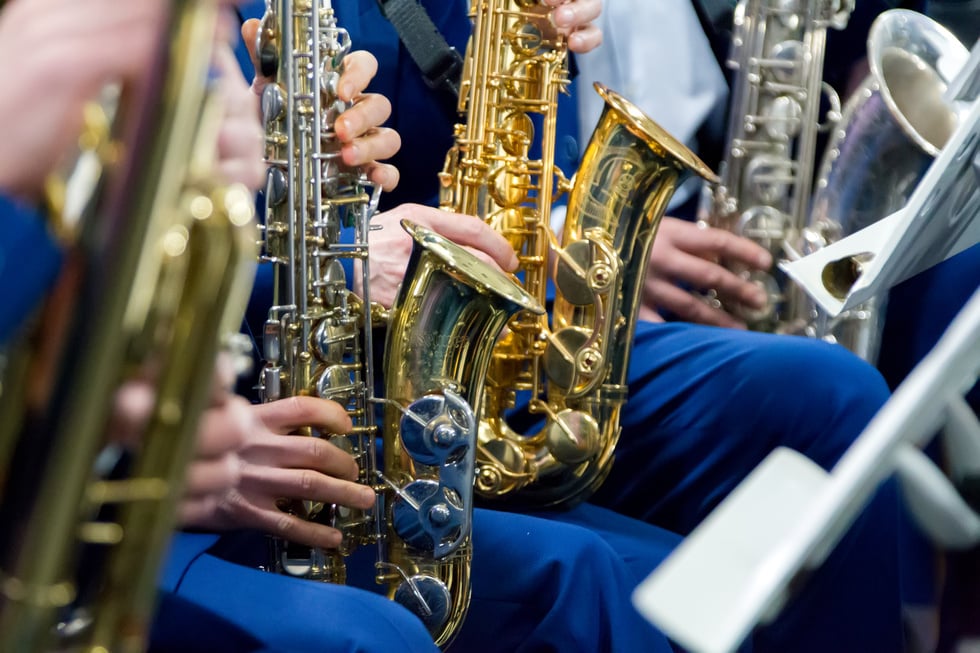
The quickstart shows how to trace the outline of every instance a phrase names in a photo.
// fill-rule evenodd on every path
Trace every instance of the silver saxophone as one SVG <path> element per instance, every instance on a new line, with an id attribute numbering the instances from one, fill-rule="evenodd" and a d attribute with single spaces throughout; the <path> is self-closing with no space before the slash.
<path id="1" fill-rule="evenodd" d="M 331 126 L 347 106 L 337 98 L 335 86 L 343 57 L 350 49 L 350 39 L 333 18 L 329 2 L 269 1 L 258 35 L 257 49 L 263 74 L 276 80 L 265 87 L 262 97 L 263 122 L 266 128 L 268 174 L 265 191 L 266 213 L 262 261 L 273 264 L 274 294 L 263 336 L 264 368 L 258 385 L 263 402 L 290 396 L 309 395 L 332 399 L 347 407 L 355 428 L 349 438 L 331 438 L 332 442 L 357 456 L 366 481 L 374 475 L 376 423 L 372 405 L 374 386 L 373 358 L 364 354 L 372 349 L 373 325 L 371 307 L 347 290 L 343 259 L 360 259 L 365 280 L 369 272 L 366 253 L 368 224 L 379 197 L 367 195 L 367 181 L 359 170 L 344 168 Z M 346 570 L 340 552 L 298 547 L 274 538 L 273 570 L 310 578 L 344 583 Z M 373 516 L 339 511 L 328 519 L 352 537 L 355 530 L 363 531 L 356 539 L 370 538 L 379 522 Z M 289 508 L 311 519 L 332 507 L 307 503 Z M 346 225 L 355 231 L 352 245 L 339 245 L 341 231 Z"/>
<path id="2" fill-rule="evenodd" d="M 924 15 L 905 10 L 890 10 L 878 16 L 868 36 L 868 75 L 846 103 L 841 121 L 834 129 L 823 158 L 807 226 L 802 233 L 798 250 L 807 255 L 858 231 L 904 207 L 929 166 L 952 135 L 960 121 L 961 108 L 944 95 L 968 57 L 967 50 L 952 33 Z M 877 359 L 887 296 L 880 296 L 831 318 L 810 301 L 802 298 L 793 303 L 800 320 L 806 322 L 808 334 L 841 344 L 871 363 Z"/>
<path id="3" fill-rule="evenodd" d="M 272 538 L 271 570 L 326 582 L 346 583 L 346 557 L 356 546 L 376 546 L 376 581 L 387 586 L 388 596 L 420 616 L 439 646 L 449 642 L 464 619 L 470 596 L 471 531 L 477 424 L 492 347 L 510 316 L 520 310 L 544 313 L 538 303 L 503 274 L 434 233 L 404 221 L 403 226 L 416 242 L 401 288 L 390 312 L 370 303 L 368 235 L 379 197 L 362 169 L 345 166 L 333 125 L 349 106 L 337 97 L 337 84 L 351 43 L 348 33 L 338 25 L 329 0 L 268 0 L 256 44 L 263 75 L 275 80 L 264 88 L 262 103 L 267 145 L 266 218 L 263 259 L 274 266 L 274 295 L 263 337 L 265 365 L 258 385 L 264 402 L 301 394 L 331 399 L 344 406 L 354 426 L 350 435 L 331 435 L 307 428 L 306 435 L 324 437 L 352 454 L 359 464 L 361 482 L 376 491 L 375 508 L 363 511 L 312 502 L 293 501 L 286 509 L 296 515 L 330 525 L 344 534 L 339 550 L 315 549 Z M 383 398 L 375 397 L 374 328 L 387 325 Z M 344 261 L 360 263 L 361 296 L 348 289 Z M 383 462 L 379 462 L 377 438 L 383 438 Z"/>
<path id="4" fill-rule="evenodd" d="M 854 0 L 742 0 L 735 8 L 732 49 L 727 65 L 735 71 L 725 153 L 720 169 L 721 184 L 705 190 L 698 215 L 699 223 L 724 229 L 751 240 L 770 251 L 774 260 L 797 257 L 795 246 L 807 219 L 816 153 L 816 136 L 822 128 L 819 115 L 821 98 L 827 96 L 830 107 L 826 117 L 831 123 L 840 117 L 840 101 L 831 87 L 823 82 L 823 62 L 828 28 L 843 29 L 854 7 Z M 790 282 L 774 265 L 772 271 L 752 272 L 737 269 L 766 290 L 768 302 L 759 310 L 732 307 L 751 329 L 782 333 L 801 333 L 805 328 L 792 308 Z M 721 305 L 722 299 L 713 294 L 709 301 Z"/>

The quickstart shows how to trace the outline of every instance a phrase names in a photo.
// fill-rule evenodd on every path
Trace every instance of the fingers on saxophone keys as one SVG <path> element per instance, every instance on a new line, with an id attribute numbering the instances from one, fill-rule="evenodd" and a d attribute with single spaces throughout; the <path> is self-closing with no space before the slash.
<path id="1" fill-rule="evenodd" d="M 372 183 L 381 186 L 385 192 L 390 192 L 396 188 L 400 179 L 400 174 L 397 168 L 391 164 L 373 163 L 364 166 L 365 172 Z"/>
<path id="2" fill-rule="evenodd" d="M 693 323 L 735 328 L 745 328 L 744 323 L 738 320 L 720 308 L 710 305 L 701 298 L 693 295 L 667 281 L 659 279 L 651 279 L 646 283 L 646 296 L 655 298 L 655 304 L 660 308 L 674 314 L 681 320 Z"/>
<path id="3" fill-rule="evenodd" d="M 280 469 L 251 466 L 243 472 L 241 484 L 243 494 L 260 493 L 267 496 L 287 497 L 291 499 L 315 501 L 337 504 L 353 508 L 366 509 L 374 505 L 375 497 L 373 490 L 367 486 L 331 477 L 313 470 L 303 469 Z"/>
<path id="4" fill-rule="evenodd" d="M 583 54 L 592 51 L 601 45 L 603 41 L 603 33 L 601 29 L 594 25 L 588 25 L 578 29 L 568 36 L 568 47 L 571 52 Z"/>
<path id="5" fill-rule="evenodd" d="M 336 120 L 335 129 L 338 138 L 344 142 L 350 142 L 380 126 L 390 117 L 392 108 L 389 100 L 385 96 L 374 93 L 359 96 L 356 103 L 340 115 Z"/>
<path id="6" fill-rule="evenodd" d="M 339 547 L 342 541 L 342 535 L 339 530 L 317 523 L 303 520 L 295 516 L 280 512 L 276 514 L 263 514 L 265 524 L 260 525 L 261 529 L 271 534 L 292 542 L 308 546 L 330 549 Z"/>
<path id="7" fill-rule="evenodd" d="M 400 149 L 401 139 L 397 132 L 388 128 L 377 128 L 369 131 L 364 135 L 344 145 L 342 151 L 344 163 L 350 166 L 370 165 L 376 161 L 390 158 Z"/>
<path id="8" fill-rule="evenodd" d="M 310 426 L 318 428 L 330 433 L 349 433 L 352 427 L 350 418 L 341 405 L 329 400 L 304 396 L 296 396 L 251 407 L 255 414 L 272 432 L 283 434 L 292 432 L 300 428 Z"/>
<path id="9" fill-rule="evenodd" d="M 338 88 L 338 94 L 341 100 L 347 102 L 353 101 L 366 88 L 377 72 L 378 68 L 378 61 L 370 52 L 359 50 L 350 53 L 344 59 L 342 66 L 343 71 L 340 78 Z"/>
<path id="10" fill-rule="evenodd" d="M 268 448 L 273 449 L 264 454 L 264 459 L 275 460 L 277 467 L 301 470 L 314 470 L 341 480 L 356 481 L 359 475 L 358 467 L 353 457 L 330 442 L 320 438 L 304 436 L 277 436 L 268 443 Z"/>

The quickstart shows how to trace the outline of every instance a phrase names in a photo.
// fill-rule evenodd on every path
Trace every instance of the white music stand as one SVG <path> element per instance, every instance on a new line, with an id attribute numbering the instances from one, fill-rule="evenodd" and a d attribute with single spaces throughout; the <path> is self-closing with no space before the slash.
<path id="1" fill-rule="evenodd" d="M 897 471 L 909 506 L 928 534 L 941 545 L 952 549 L 973 546 L 980 542 L 980 518 L 959 495 L 950 481 L 920 450 L 939 427 L 943 427 L 955 462 L 952 477 L 980 474 L 980 422 L 962 397 L 975 383 L 980 366 L 980 293 L 978 289 L 927 357 L 916 367 L 829 473 L 801 454 L 781 447 L 769 455 L 633 593 L 634 606 L 652 623 L 685 648 L 697 653 L 719 653 L 735 650 L 756 625 L 774 619 L 788 598 L 787 589 L 794 578 L 820 565 L 884 479 Z"/>
<path id="2" fill-rule="evenodd" d="M 885 292 L 894 285 L 980 242 L 980 98 L 973 97 L 962 114 L 957 129 L 918 185 L 905 207 L 853 234 L 796 260 L 782 262 L 778 265 L 832 317 L 857 306 Z M 830 266 L 854 260 L 864 260 L 864 269 L 843 298 L 824 283 L 824 272 Z M 980 67 L 980 50 L 979 46 L 974 50 L 975 66 Z M 973 77 L 961 75 L 964 85 Z M 972 92 L 977 83 L 966 86 Z"/>

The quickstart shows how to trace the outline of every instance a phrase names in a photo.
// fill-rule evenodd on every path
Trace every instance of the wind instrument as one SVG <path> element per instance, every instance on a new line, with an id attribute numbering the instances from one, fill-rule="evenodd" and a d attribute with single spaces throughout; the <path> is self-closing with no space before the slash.
<path id="1" fill-rule="evenodd" d="M 922 14 L 904 10 L 893 10 L 882 13 L 873 23 L 868 39 L 869 75 L 846 103 L 840 123 L 834 128 L 822 161 L 810 212 L 797 248 L 804 257 L 858 232 L 905 206 L 929 167 L 958 127 L 966 110 L 944 94 L 969 57 L 966 49 L 949 31 Z M 807 334 L 841 344 L 870 362 L 876 361 L 884 320 L 887 296 L 876 297 L 831 317 L 798 290 L 792 296 L 792 309 Z M 854 276 L 839 265 L 829 269 L 831 277 Z M 868 261 L 852 260 L 862 266 Z"/>
<path id="2" fill-rule="evenodd" d="M 326 438 L 352 454 L 360 467 L 360 482 L 375 489 L 377 501 L 373 510 L 361 511 L 309 502 L 292 502 L 290 512 L 338 528 L 345 537 L 339 550 L 313 549 L 274 539 L 271 569 L 301 577 L 337 583 L 346 582 L 346 556 L 358 545 L 376 547 L 377 582 L 387 586 L 389 596 L 410 609 L 427 625 L 437 645 L 446 646 L 462 623 L 470 598 L 471 523 L 477 410 L 482 396 L 490 350 L 509 316 L 518 310 L 542 313 L 543 309 L 507 277 L 436 234 L 415 225 L 403 224 L 416 243 L 393 309 L 386 312 L 371 303 L 368 234 L 378 200 L 362 170 L 344 166 L 333 126 L 347 106 L 337 98 L 336 86 L 351 39 L 338 25 L 329 1 L 320 0 L 268 2 L 257 45 L 265 74 L 276 79 L 263 90 L 268 171 L 263 259 L 274 266 L 275 294 L 264 332 L 264 365 L 260 389 L 265 401 L 301 394 L 333 399 L 345 407 L 355 427 L 350 435 L 336 435 L 307 430 L 306 435 Z M 387 325 L 383 399 L 375 396 L 374 326 Z M 362 297 L 348 289 L 345 262 L 360 262 Z M 374 410 L 384 406 L 380 430 Z M 376 448 L 379 435 L 383 442 L 383 463 Z"/>
<path id="3" fill-rule="evenodd" d="M 114 119 L 95 106 L 89 109 L 89 128 L 82 138 L 84 153 L 67 186 L 81 185 L 85 207 L 76 212 L 68 201 L 59 217 L 67 248 L 64 268 L 36 330 L 12 350 L 0 400 L 0 557 L 0 651 L 77 650 L 93 651 L 142 651 L 155 599 L 158 566 L 172 528 L 184 469 L 193 451 L 197 419 L 210 396 L 221 333 L 236 330 L 250 285 L 255 237 L 251 196 L 243 187 L 216 184 L 213 165 L 221 108 L 206 91 L 211 49 L 217 23 L 217 4 L 208 0 L 173 0 L 160 35 L 159 54 L 142 84 L 123 84 L 118 99 L 105 103 Z M 135 444 L 113 441 L 107 426 L 117 387 L 133 378 L 149 380 L 155 391 L 155 405 Z"/>
<path id="4" fill-rule="evenodd" d="M 743 0 L 736 6 L 729 68 L 734 70 L 726 149 L 720 169 L 721 184 L 713 188 L 706 187 L 699 210 L 698 221 L 710 226 L 727 230 L 753 241 L 771 252 L 775 261 L 798 256 L 795 248 L 809 213 L 818 131 L 825 130 L 840 118 L 840 100 L 831 87 L 822 81 L 827 29 L 844 29 L 854 6 L 854 0 Z M 761 310 L 738 306 L 730 309 L 747 323 L 750 329 L 780 333 L 802 333 L 806 326 L 791 306 L 792 283 L 774 267 L 771 271 L 740 271 L 766 291 L 768 300 Z M 820 123 L 820 102 L 824 96 L 828 101 L 827 123 Z M 721 307 L 724 301 L 712 292 L 707 300 Z"/>
<path id="5" fill-rule="evenodd" d="M 597 85 L 607 104 L 573 182 L 566 181 L 554 164 L 557 97 L 568 85 L 566 42 L 561 35 L 550 35 L 544 8 L 535 0 L 474 0 L 469 11 L 475 27 L 465 57 L 459 107 L 467 122 L 456 127 L 456 139 L 441 176 L 441 207 L 483 219 L 512 243 L 520 265 L 517 274 L 527 292 L 544 305 L 550 276 L 557 290 L 552 325 L 545 316 L 525 311 L 515 316 L 493 354 L 479 430 L 477 492 L 488 501 L 535 508 L 574 504 L 587 498 L 607 476 L 620 430 L 618 413 L 627 396 L 625 378 L 639 298 L 654 234 L 673 190 L 691 173 L 713 181 L 713 174 L 697 157 L 621 96 Z M 551 206 L 557 195 L 570 190 L 566 221 L 560 242 L 550 228 Z M 530 417 L 539 422 L 528 434 L 510 425 L 511 410 L 526 401 Z M 540 144 L 540 155 L 531 153 Z"/>

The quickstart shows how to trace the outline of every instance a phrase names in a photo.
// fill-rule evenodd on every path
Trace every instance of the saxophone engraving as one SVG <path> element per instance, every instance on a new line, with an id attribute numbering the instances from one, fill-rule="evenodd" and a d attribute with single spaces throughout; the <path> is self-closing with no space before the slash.
<path id="1" fill-rule="evenodd" d="M 596 87 L 607 103 L 573 183 L 564 179 L 554 163 L 557 96 L 568 84 L 564 38 L 546 36 L 544 9 L 536 0 L 479 0 L 470 5 L 475 28 L 466 54 L 459 106 L 467 121 L 456 128 L 456 141 L 441 177 L 443 208 L 482 218 L 511 242 L 520 263 L 518 274 L 528 293 L 544 304 L 550 275 L 557 289 L 552 325 L 545 316 L 524 312 L 515 316 L 493 354 L 479 434 L 477 490 L 485 499 L 531 507 L 569 505 L 585 499 L 601 484 L 610 469 L 619 432 L 619 411 L 627 396 L 626 371 L 641 286 L 655 230 L 675 187 L 693 172 L 711 181 L 713 174 L 693 154 L 622 97 L 607 89 Z M 520 397 L 529 396 L 528 413 L 544 426 L 532 433 L 522 433 L 506 418 Z M 568 210 L 561 244 L 550 229 L 551 205 L 557 194 L 570 190 Z M 540 159 L 530 154 L 535 141 L 540 145 Z M 535 137 L 535 120 L 540 121 L 540 139 Z"/>
<path id="2" fill-rule="evenodd" d="M 809 214 L 817 132 L 826 127 L 818 123 L 821 95 L 826 94 L 831 108 L 826 117 L 833 122 L 840 118 L 840 102 L 835 92 L 822 81 L 827 28 L 843 29 L 853 9 L 854 0 L 742 0 L 735 9 L 732 52 L 727 65 L 735 70 L 725 155 L 720 168 L 721 183 L 713 189 L 706 188 L 699 211 L 699 220 L 711 226 L 727 230 L 754 241 L 772 253 L 774 260 L 798 257 L 796 246 Z M 766 307 L 756 310 L 741 307 L 734 310 L 752 329 L 782 333 L 804 333 L 808 323 L 793 305 L 792 283 L 774 267 L 772 271 L 751 273 L 748 277 L 767 291 Z M 710 301 L 722 304 L 716 296 Z"/>
<path id="3" fill-rule="evenodd" d="M 265 365 L 260 384 L 264 400 L 305 394 L 332 399 L 345 407 L 355 427 L 350 436 L 329 436 L 331 441 L 352 453 L 360 465 L 360 481 L 376 490 L 377 500 L 374 510 L 358 511 L 300 501 L 289 507 L 296 515 L 325 522 L 343 532 L 341 549 L 325 551 L 274 540 L 272 569 L 298 576 L 338 583 L 346 582 L 346 554 L 359 545 L 377 548 L 376 581 L 387 586 L 388 595 L 422 618 L 439 646 L 447 644 L 463 621 L 470 599 L 471 523 L 477 416 L 492 345 L 511 314 L 519 310 L 542 313 L 543 309 L 511 280 L 434 233 L 404 222 L 415 243 L 405 278 L 392 309 L 387 313 L 370 302 L 367 235 L 378 198 L 367 193 L 368 182 L 362 170 L 344 167 L 332 124 L 347 107 L 337 99 L 335 86 L 351 39 L 337 23 L 329 2 L 280 0 L 268 3 L 257 46 L 265 75 L 276 77 L 263 94 L 269 170 L 266 192 L 267 212 L 263 258 L 274 266 L 275 295 L 265 330 Z M 373 328 L 387 323 L 384 399 L 375 397 Z M 348 290 L 342 258 L 360 261 L 362 298 Z M 382 436 L 384 457 L 379 465 L 376 438 Z M 376 405 L 384 408 L 380 429 L 374 417 Z M 342 243 L 343 231 L 353 231 L 353 244 Z"/>
<path id="4" fill-rule="evenodd" d="M 0 399 L 2 458 L 0 517 L 2 580 L 0 584 L 0 649 L 7 651 L 85 650 L 90 651 L 143 651 L 152 613 L 158 567 L 173 525 L 183 472 L 193 452 L 197 419 L 210 395 L 220 335 L 237 330 L 251 282 L 256 237 L 251 194 L 243 187 L 215 184 L 213 159 L 222 109 L 205 90 L 218 13 L 214 2 L 174 0 L 160 37 L 160 53 L 142 91 L 123 85 L 108 114 L 91 106 L 86 155 L 96 163 L 92 184 L 84 183 L 86 206 L 75 213 L 73 203 L 60 215 L 66 253 L 63 271 L 34 331 L 12 349 Z M 135 445 L 107 442 L 106 434 L 115 391 L 122 382 L 138 377 L 151 379 L 156 404 Z"/>

